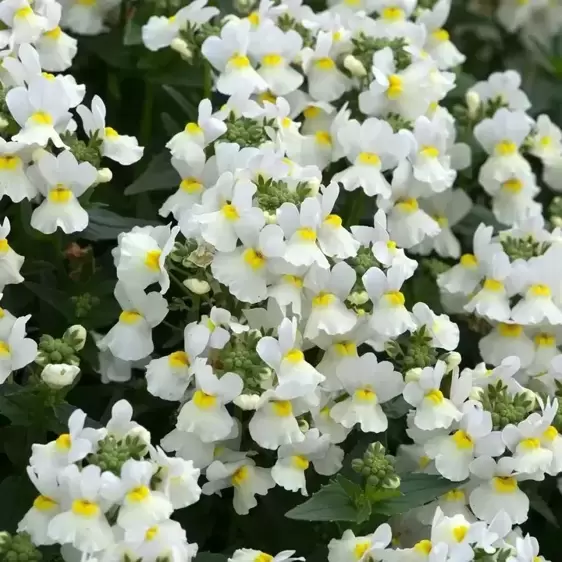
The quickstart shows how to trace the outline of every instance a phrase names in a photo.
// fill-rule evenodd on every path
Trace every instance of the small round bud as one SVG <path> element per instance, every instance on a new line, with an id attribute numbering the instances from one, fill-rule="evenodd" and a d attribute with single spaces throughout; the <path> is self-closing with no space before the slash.
<path id="1" fill-rule="evenodd" d="M 481 99 L 478 93 L 471 90 L 466 93 L 465 100 L 467 106 L 468 112 L 469 117 L 474 118 L 476 117 L 480 108 L 481 104 Z"/>
<path id="2" fill-rule="evenodd" d="M 470 399 L 480 401 L 485 392 L 483 388 L 479 387 L 474 387 L 470 390 L 469 397 Z"/>
<path id="3" fill-rule="evenodd" d="M 34 150 L 31 157 L 32 157 L 33 162 L 37 162 L 45 155 L 50 153 L 46 150 L 42 148 L 36 148 L 38 149 Z"/>
<path id="4" fill-rule="evenodd" d="M 266 224 L 276 224 L 277 222 L 277 217 L 275 213 L 271 213 L 267 211 L 263 211 Z"/>
<path id="5" fill-rule="evenodd" d="M 256 394 L 241 394 L 233 401 L 236 406 L 243 410 L 249 411 L 250 410 L 255 410 L 259 401 L 260 396 Z"/>
<path id="6" fill-rule="evenodd" d="M 307 183 L 307 187 L 309 191 L 307 195 L 309 196 L 307 197 L 312 197 L 316 196 L 319 192 L 320 187 L 321 183 L 317 178 L 312 178 L 314 179 L 310 179 Z"/>
<path id="7" fill-rule="evenodd" d="M 361 61 L 354 56 L 350 54 L 345 57 L 343 63 L 344 67 L 353 75 L 351 76 L 359 77 L 363 77 L 367 75 L 367 71 Z"/>
<path id="8" fill-rule="evenodd" d="M 185 60 L 189 62 L 193 59 L 193 53 L 189 47 L 186 41 L 180 38 L 176 38 L 172 40 L 170 47 L 175 51 Z"/>
<path id="9" fill-rule="evenodd" d="M 0 130 L 5 128 L 9 125 L 9 121 L 2 117 L 0 117 Z"/>
<path id="10" fill-rule="evenodd" d="M 462 358 L 460 354 L 458 352 L 452 351 L 447 356 L 445 360 L 447 366 L 446 373 L 448 373 L 460 365 Z"/>
<path id="11" fill-rule="evenodd" d="M 63 336 L 63 340 L 69 344 L 73 349 L 74 351 L 78 351 L 82 350 L 85 344 L 87 337 L 87 332 L 85 328 L 81 325 L 77 324 L 70 327 L 66 330 Z"/>
<path id="12" fill-rule="evenodd" d="M 208 293 L 211 289 L 210 285 L 207 281 L 195 278 L 189 278 L 182 283 L 192 292 L 198 295 L 202 295 Z"/>
<path id="13" fill-rule="evenodd" d="M 529 408 L 532 410 L 536 406 L 537 400 L 538 397 L 536 393 L 529 389 L 523 389 L 525 390 L 521 393 L 524 395 L 525 399 L 526 400 L 530 402 Z"/>
<path id="14" fill-rule="evenodd" d="M 80 372 L 80 368 L 76 366 L 62 363 L 64 364 L 49 364 L 44 367 L 41 373 L 41 379 L 50 387 L 54 389 L 59 389 L 71 385 L 74 381 Z"/>
<path id="15" fill-rule="evenodd" d="M 421 375 L 422 369 L 418 367 L 410 369 L 406 372 L 405 377 L 405 381 L 406 383 L 410 382 L 414 382 L 418 381 Z"/>
<path id="16" fill-rule="evenodd" d="M 368 294 L 365 290 L 360 292 L 354 292 L 349 295 L 347 299 L 347 301 L 356 306 L 360 306 L 368 302 L 369 298 Z"/>
<path id="17" fill-rule="evenodd" d="M 95 184 L 100 184 L 107 183 L 111 181 L 113 177 L 112 171 L 108 168 L 103 168 L 98 170 L 96 180 L 95 179 Z"/>

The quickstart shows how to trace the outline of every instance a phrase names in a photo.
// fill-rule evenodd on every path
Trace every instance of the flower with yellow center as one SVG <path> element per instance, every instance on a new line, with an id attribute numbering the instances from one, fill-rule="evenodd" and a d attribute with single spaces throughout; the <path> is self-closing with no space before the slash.
<path id="1" fill-rule="evenodd" d="M 514 195 L 522 191 L 523 187 L 523 182 L 516 178 L 512 178 L 502 183 L 502 189 L 510 194 Z"/>
<path id="2" fill-rule="evenodd" d="M 249 469 L 247 465 L 243 465 L 235 471 L 231 478 L 232 485 L 235 487 L 239 487 L 248 479 L 249 475 Z"/>
<path id="3" fill-rule="evenodd" d="M 274 53 L 270 53 L 263 56 L 261 60 L 262 65 L 266 67 L 273 68 L 277 67 L 283 64 L 284 60 L 282 56 L 278 54 Z"/>
<path id="4" fill-rule="evenodd" d="M 501 494 L 510 494 L 515 492 L 518 488 L 517 480 L 511 476 L 497 476 L 493 478 L 493 487 L 495 491 Z"/>
<path id="5" fill-rule="evenodd" d="M 200 192 L 203 188 L 203 184 L 196 179 L 197 178 L 189 177 L 183 179 L 180 184 L 180 189 L 185 192 L 189 194 L 194 194 Z"/>
<path id="6" fill-rule="evenodd" d="M 438 389 L 433 389 L 431 390 L 425 394 L 425 398 L 429 401 L 434 405 L 440 405 L 444 400 L 444 396 L 442 392 Z"/>
<path id="7" fill-rule="evenodd" d="M 38 125 L 45 126 L 50 126 L 53 124 L 53 120 L 52 116 L 48 113 L 44 111 L 37 111 L 32 114 L 30 118 L 32 121 Z"/>
<path id="8" fill-rule="evenodd" d="M 8 343 L 4 341 L 0 340 L 0 357 L 6 357 L 10 355 L 10 347 Z"/>
<path id="9" fill-rule="evenodd" d="M 414 551 L 425 556 L 427 556 L 431 553 L 432 549 L 432 544 L 430 540 L 422 540 L 414 545 L 413 550 L 414 548 Z"/>
<path id="10" fill-rule="evenodd" d="M 529 288 L 529 292 L 533 297 L 549 298 L 551 295 L 551 291 L 548 285 L 541 284 L 534 284 Z"/>
<path id="11" fill-rule="evenodd" d="M 356 544 L 354 548 L 353 553 L 355 560 L 361 560 L 367 551 L 368 551 L 371 546 L 371 542 L 369 541 L 361 541 Z"/>
<path id="12" fill-rule="evenodd" d="M 500 323 L 498 326 L 498 330 L 500 334 L 504 337 L 512 338 L 516 338 L 520 336 L 523 332 L 523 326 L 518 324 Z"/>
<path id="13" fill-rule="evenodd" d="M 317 237 L 316 232 L 315 230 L 309 227 L 302 227 L 304 228 L 299 228 L 297 231 L 298 237 L 303 241 L 312 243 L 316 242 Z"/>
<path id="14" fill-rule="evenodd" d="M 451 38 L 449 34 L 446 30 L 442 28 L 434 29 L 431 33 L 431 37 L 438 42 L 442 43 L 447 41 Z"/>
<path id="15" fill-rule="evenodd" d="M 50 190 L 48 196 L 49 201 L 58 204 L 64 204 L 69 202 L 72 197 L 72 192 L 69 188 L 62 184 L 58 184 Z"/>
<path id="16" fill-rule="evenodd" d="M 389 85 L 386 92 L 387 98 L 391 100 L 395 100 L 399 98 L 403 93 L 403 81 L 401 77 L 395 74 L 388 76 Z"/>
<path id="17" fill-rule="evenodd" d="M 145 485 L 141 485 L 133 488 L 126 494 L 126 498 L 129 502 L 134 503 L 141 503 L 147 500 L 150 496 L 150 489 Z"/>
<path id="18" fill-rule="evenodd" d="M 291 402 L 287 400 L 280 400 L 276 401 L 272 401 L 272 408 L 275 415 L 279 417 L 287 417 L 291 416 L 293 411 Z"/>
<path id="19" fill-rule="evenodd" d="M 333 59 L 329 57 L 324 57 L 317 59 L 314 63 L 316 67 L 317 68 L 322 71 L 329 71 L 334 69 L 335 67 L 335 63 Z"/>
<path id="20" fill-rule="evenodd" d="M 439 156 L 440 152 L 438 148 L 434 146 L 428 145 L 422 147 L 420 151 L 422 155 L 428 158 L 436 158 Z"/>
<path id="21" fill-rule="evenodd" d="M 357 345 L 353 342 L 349 341 L 347 342 L 339 342 L 334 344 L 334 348 L 337 354 L 344 357 L 347 356 L 352 356 L 357 354 Z"/>
<path id="22" fill-rule="evenodd" d="M 394 22 L 401 21 L 405 19 L 405 14 L 404 10 L 397 6 L 390 6 L 384 8 L 381 13 L 381 17 L 386 21 L 390 22 Z"/>
<path id="23" fill-rule="evenodd" d="M 290 349 L 284 356 L 284 360 L 285 360 L 293 364 L 297 364 L 303 361 L 304 361 L 304 355 L 302 351 L 298 349 Z"/>
<path id="24" fill-rule="evenodd" d="M 50 497 L 44 495 L 40 495 L 35 498 L 33 503 L 33 507 L 39 511 L 43 512 L 47 512 L 53 510 L 58 506 L 58 502 Z"/>
<path id="25" fill-rule="evenodd" d="M 304 456 L 300 455 L 295 455 L 291 457 L 292 464 L 293 466 L 299 470 L 305 471 L 308 468 L 310 463 L 308 459 Z"/>
<path id="26" fill-rule="evenodd" d="M 327 131 L 317 131 L 314 136 L 315 140 L 315 142 L 319 145 L 323 147 L 331 147 L 332 145 L 332 138 L 331 134 Z"/>
<path id="27" fill-rule="evenodd" d="M 125 310 L 120 314 L 119 319 L 120 322 L 130 325 L 136 324 L 138 322 L 142 319 L 142 315 L 138 311 L 134 310 Z"/>
<path id="28" fill-rule="evenodd" d="M 151 250 L 146 253 L 144 263 L 146 267 L 152 271 L 160 271 L 160 265 L 159 261 L 162 253 L 161 250 Z"/>
<path id="29" fill-rule="evenodd" d="M 21 160 L 18 156 L 14 155 L 4 155 L 0 157 L 0 170 L 5 171 L 13 171 L 18 169 L 21 165 Z"/>
<path id="30" fill-rule="evenodd" d="M 320 292 L 312 299 L 312 303 L 313 307 L 324 307 L 328 306 L 334 302 L 336 298 L 334 294 L 325 292 Z"/>
<path id="31" fill-rule="evenodd" d="M 463 430 L 458 430 L 453 434 L 452 439 L 458 449 L 465 450 L 471 449 L 474 447 L 474 443 L 471 437 Z"/>
<path id="32" fill-rule="evenodd" d="M 496 144 L 495 149 L 495 153 L 500 156 L 509 156 L 513 155 L 517 153 L 517 145 L 513 141 L 507 140 L 503 140 Z"/>
<path id="33" fill-rule="evenodd" d="M 230 57 L 228 64 L 238 70 L 244 69 L 250 67 L 250 62 L 248 56 L 241 54 L 237 53 Z"/>
<path id="34" fill-rule="evenodd" d="M 88 518 L 96 517 L 100 512 L 99 505 L 95 502 L 85 499 L 75 499 L 72 504 L 72 512 L 76 515 L 81 517 Z"/>
<path id="35" fill-rule="evenodd" d="M 176 368 L 178 369 L 188 367 L 190 363 L 189 357 L 187 353 L 183 351 L 177 351 L 172 353 L 168 356 L 168 360 L 169 364 L 172 368 Z"/>
<path id="36" fill-rule="evenodd" d="M 402 292 L 395 290 L 389 291 L 384 294 L 384 298 L 389 305 L 393 307 L 399 307 L 404 306 L 405 302 L 405 298 Z"/>
<path id="37" fill-rule="evenodd" d="M 197 123 L 193 122 L 190 122 L 185 125 L 184 132 L 188 133 L 191 135 L 199 135 L 203 134 L 203 130 L 202 129 Z"/>
<path id="38" fill-rule="evenodd" d="M 207 394 L 201 390 L 197 390 L 193 396 L 193 403 L 200 409 L 204 410 L 208 410 L 214 408 L 217 403 L 217 398 L 213 395 Z"/>
<path id="39" fill-rule="evenodd" d="M 358 157 L 358 161 L 361 165 L 372 166 L 380 166 L 381 162 L 380 158 L 377 154 L 369 152 L 361 152 Z"/>
<path id="40" fill-rule="evenodd" d="M 405 213 L 410 214 L 416 212 L 419 208 L 417 199 L 413 198 L 405 198 L 398 202 L 396 206 L 399 210 Z"/>
<path id="41" fill-rule="evenodd" d="M 455 526 L 452 530 L 452 534 L 456 542 L 460 543 L 464 541 L 469 530 L 469 526 L 467 525 L 457 525 L 459 526 Z"/>
<path id="42" fill-rule="evenodd" d="M 318 117 L 321 113 L 322 110 L 319 107 L 315 106 L 308 106 L 303 110 L 303 114 L 306 119 L 312 119 Z"/>
<path id="43" fill-rule="evenodd" d="M 483 288 L 488 291 L 493 292 L 500 292 L 504 290 L 504 285 L 502 281 L 495 279 L 489 279 L 491 278 L 484 280 Z"/>
<path id="44" fill-rule="evenodd" d="M 342 219 L 339 215 L 333 214 L 329 214 L 324 220 L 324 224 L 325 224 L 333 228 L 340 228 L 342 225 Z"/>
<path id="45" fill-rule="evenodd" d="M 463 254 L 460 259 L 460 263 L 463 267 L 468 269 L 472 269 L 478 266 L 478 260 L 475 255 L 471 254 Z"/>
<path id="46" fill-rule="evenodd" d="M 374 390 L 369 387 L 366 387 L 357 389 L 354 393 L 354 397 L 358 402 L 365 403 L 372 403 L 376 402 L 377 396 Z"/>
<path id="47" fill-rule="evenodd" d="M 227 203 L 222 206 L 221 211 L 222 214 L 228 221 L 233 222 L 239 220 L 240 216 L 235 206 L 229 203 Z"/>
<path id="48" fill-rule="evenodd" d="M 67 433 L 68 434 L 62 434 L 55 440 L 55 444 L 56 448 L 60 451 L 67 451 L 71 448 L 72 442 L 71 436 Z"/>
<path id="49" fill-rule="evenodd" d="M 250 248 L 244 251 L 243 256 L 245 263 L 249 265 L 251 269 L 256 270 L 261 270 L 265 265 L 267 260 L 261 252 L 254 249 Z"/>

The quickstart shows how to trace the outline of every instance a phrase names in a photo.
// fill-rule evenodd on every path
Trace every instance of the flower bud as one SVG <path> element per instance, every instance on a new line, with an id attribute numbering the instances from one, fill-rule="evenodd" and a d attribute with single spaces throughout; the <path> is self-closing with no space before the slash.
<path id="1" fill-rule="evenodd" d="M 87 337 L 87 331 L 83 326 L 78 324 L 70 327 L 65 331 L 63 336 L 63 340 L 67 343 L 76 351 L 82 350 L 85 344 Z"/>
<path id="2" fill-rule="evenodd" d="M 344 59 L 343 64 L 346 69 L 355 77 L 363 77 L 367 75 L 367 71 L 361 61 L 352 55 L 347 55 Z"/>
<path id="3" fill-rule="evenodd" d="M 48 151 L 42 148 L 36 148 L 38 149 L 34 150 L 31 157 L 32 157 L 33 162 L 37 162 L 46 154 L 50 154 Z"/>
<path id="4" fill-rule="evenodd" d="M 317 178 L 312 178 L 314 179 L 310 179 L 307 183 L 307 187 L 309 191 L 307 195 L 308 197 L 312 197 L 316 196 L 319 192 L 319 190 L 321 183 Z"/>
<path id="5" fill-rule="evenodd" d="M 363 291 L 359 292 L 354 292 L 352 293 L 348 296 L 347 301 L 349 302 L 353 305 L 358 306 L 365 304 L 369 299 L 368 293 L 366 291 Z"/>
<path id="6" fill-rule="evenodd" d="M 107 183 L 111 181 L 113 177 L 112 171 L 108 168 L 103 168 L 98 170 L 97 177 L 96 176 L 95 184 L 100 184 Z"/>
<path id="7" fill-rule="evenodd" d="M 193 59 L 193 54 L 186 41 L 180 38 L 176 38 L 172 40 L 170 47 L 174 50 L 185 60 L 189 62 Z"/>
<path id="8" fill-rule="evenodd" d="M 195 278 L 190 278 L 183 282 L 184 286 L 194 293 L 198 295 L 202 295 L 207 293 L 212 289 L 207 281 Z"/>
<path id="9" fill-rule="evenodd" d="M 406 383 L 410 382 L 414 382 L 418 381 L 421 375 L 422 369 L 418 367 L 410 369 L 406 372 L 405 377 L 405 381 Z"/>
<path id="10" fill-rule="evenodd" d="M 266 224 L 276 224 L 277 222 L 277 217 L 275 213 L 270 213 L 266 211 L 263 211 Z"/>
<path id="11" fill-rule="evenodd" d="M 481 401 L 483 395 L 484 395 L 485 391 L 483 388 L 479 387 L 472 387 L 469 394 L 469 399 L 479 401 Z"/>
<path id="12" fill-rule="evenodd" d="M 256 394 L 241 394 L 233 401 L 236 406 L 243 410 L 255 410 L 259 400 L 260 396 Z"/>
<path id="13" fill-rule="evenodd" d="M 478 93 L 471 90 L 466 93 L 465 99 L 468 111 L 469 118 L 475 118 L 477 115 L 481 105 L 481 99 Z"/>
<path id="14" fill-rule="evenodd" d="M 0 130 L 5 128 L 9 125 L 9 121 L 2 117 L 0 117 Z"/>
<path id="15" fill-rule="evenodd" d="M 457 352 L 454 352 L 454 351 L 449 353 L 445 359 L 446 365 L 447 365 L 446 372 L 447 373 L 448 373 L 460 365 L 462 359 L 461 355 Z"/>
<path id="16" fill-rule="evenodd" d="M 71 385 L 80 372 L 79 367 L 66 364 L 48 364 L 43 369 L 41 373 L 41 379 L 50 387 L 54 389 L 59 389 Z"/>

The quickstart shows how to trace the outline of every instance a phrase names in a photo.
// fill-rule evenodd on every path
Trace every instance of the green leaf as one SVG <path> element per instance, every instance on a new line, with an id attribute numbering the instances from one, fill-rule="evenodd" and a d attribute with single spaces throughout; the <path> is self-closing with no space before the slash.
<path id="1" fill-rule="evenodd" d="M 217 553 L 207 552 L 200 552 L 195 556 L 194 562 L 226 562 L 227 558 L 225 555 Z"/>
<path id="2" fill-rule="evenodd" d="M 180 181 L 179 174 L 172 166 L 169 152 L 166 150 L 154 157 L 144 172 L 131 184 L 125 190 L 125 195 L 133 195 L 151 191 L 168 189 L 179 186 Z"/>
<path id="3" fill-rule="evenodd" d="M 539 494 L 538 490 L 531 489 L 529 490 L 526 489 L 525 492 L 528 496 L 530 501 L 530 507 L 538 513 L 543 516 L 546 521 L 555 527 L 559 528 L 560 526 L 557 520 L 556 516 L 548 504 Z"/>
<path id="4" fill-rule="evenodd" d="M 197 114 L 197 107 L 191 102 L 187 99 L 176 89 L 168 85 L 163 85 L 162 88 L 176 103 L 184 112 L 187 117 L 192 118 L 196 118 Z"/>
<path id="5" fill-rule="evenodd" d="M 131 217 L 124 217 L 118 214 L 103 208 L 94 208 L 88 210 L 89 216 L 89 224 L 87 229 L 81 233 L 82 237 L 91 241 L 108 240 L 116 239 L 120 233 L 130 230 L 135 226 L 158 225 L 159 222 Z"/>
<path id="6" fill-rule="evenodd" d="M 142 26 L 136 21 L 132 17 L 126 21 L 124 31 L 123 44 L 127 46 L 139 45 L 142 44 Z"/>
<path id="7" fill-rule="evenodd" d="M 17 384 L 9 383 L 0 384 L 0 414 L 10 420 L 13 425 L 22 426 L 31 426 L 33 422 L 30 412 L 33 411 L 30 407 L 34 397 L 31 387 L 23 387 Z"/>
<path id="8" fill-rule="evenodd" d="M 347 492 L 337 480 L 323 487 L 308 500 L 292 509 L 285 514 L 290 519 L 313 521 L 357 521 L 358 515 L 358 511 L 352 499 Z"/>
<path id="9" fill-rule="evenodd" d="M 436 499 L 449 491 L 462 486 L 463 482 L 452 482 L 440 476 L 435 475 L 410 473 L 401 477 L 400 491 L 401 495 L 384 501 L 373 504 L 373 512 L 390 516 L 403 513 L 426 504 Z"/>
<path id="10" fill-rule="evenodd" d="M 0 496 L 6 507 L 0 511 L 0 528 L 2 531 L 15 532 L 17 525 L 31 506 L 33 501 L 37 494 L 33 486 L 25 474 L 9 475 L 0 484 Z"/>

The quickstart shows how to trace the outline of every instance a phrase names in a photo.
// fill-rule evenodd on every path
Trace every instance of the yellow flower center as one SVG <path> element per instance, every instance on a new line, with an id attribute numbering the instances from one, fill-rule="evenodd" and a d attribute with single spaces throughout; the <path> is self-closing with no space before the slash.
<path id="1" fill-rule="evenodd" d="M 53 29 L 44 33 L 44 37 L 46 37 L 50 39 L 56 40 L 60 37 L 62 32 L 61 28 L 57 26 Z"/>
<path id="2" fill-rule="evenodd" d="M 402 212 L 410 214 L 416 212 L 419 208 L 417 199 L 413 198 L 406 198 L 401 201 L 396 205 Z"/>
<path id="3" fill-rule="evenodd" d="M 453 528 L 452 531 L 453 536 L 456 541 L 456 542 L 461 543 L 465 538 L 468 532 L 469 528 L 467 525 L 460 525 Z"/>
<path id="4" fill-rule="evenodd" d="M 398 75 L 394 74 L 388 77 L 389 86 L 386 92 L 387 97 L 391 100 L 395 100 L 401 96 L 403 92 L 403 81 Z"/>
<path id="5" fill-rule="evenodd" d="M 392 22 L 400 21 L 405 19 L 405 14 L 404 10 L 399 7 L 394 6 L 392 7 L 387 7 L 382 10 L 381 15 L 384 20 Z"/>
<path id="6" fill-rule="evenodd" d="M 76 515 L 87 518 L 94 517 L 98 515 L 100 511 L 98 504 L 89 500 L 85 499 L 78 499 L 73 501 L 72 506 L 72 512 Z"/>
<path id="7" fill-rule="evenodd" d="M 105 127 L 104 129 L 104 133 L 105 137 L 115 139 L 119 137 L 119 135 L 117 131 L 113 128 L 111 127 Z"/>
<path id="8" fill-rule="evenodd" d="M 183 131 L 192 135 L 198 135 L 203 134 L 203 130 L 202 129 L 197 123 L 193 122 L 188 122 L 190 123 L 187 123 Z"/>
<path id="9" fill-rule="evenodd" d="M 379 156 L 375 153 L 367 152 L 361 152 L 358 157 L 359 164 L 370 166 L 380 166 L 381 161 Z"/>
<path id="10" fill-rule="evenodd" d="M 502 187 L 504 190 L 512 194 L 516 194 L 520 192 L 523 188 L 523 184 L 520 180 L 516 178 L 513 178 L 503 182 Z"/>
<path id="11" fill-rule="evenodd" d="M 429 555 L 432 549 L 432 544 L 430 540 L 422 540 L 414 545 L 414 550 L 419 553 L 426 556 Z"/>
<path id="12" fill-rule="evenodd" d="M 315 62 L 316 67 L 321 70 L 326 71 L 327 71 L 331 70 L 335 68 L 335 63 L 333 59 L 329 57 L 324 57 L 317 59 Z"/>
<path id="13" fill-rule="evenodd" d="M 19 168 L 21 164 L 21 160 L 18 156 L 12 155 L 5 155 L 0 157 L 0 170 L 9 171 L 13 171 Z"/>
<path id="14" fill-rule="evenodd" d="M 146 253 L 144 263 L 147 268 L 153 271 L 160 271 L 160 265 L 159 260 L 162 253 L 161 250 L 151 250 Z"/>
<path id="15" fill-rule="evenodd" d="M 461 256 L 460 262 L 463 267 L 468 268 L 473 268 L 477 267 L 478 263 L 478 261 L 475 255 L 471 254 L 465 254 Z"/>
<path id="16" fill-rule="evenodd" d="M 530 287 L 529 291 L 533 296 L 538 297 L 544 297 L 546 298 L 551 296 L 551 292 L 550 288 L 546 285 L 542 284 L 535 284 Z"/>
<path id="17" fill-rule="evenodd" d="M 96 4 L 97 0 L 76 0 L 77 4 L 87 6 L 92 6 Z"/>
<path id="18" fill-rule="evenodd" d="M 140 503 L 146 500 L 150 495 L 150 489 L 146 485 L 142 485 L 133 488 L 128 492 L 126 496 L 129 501 L 133 503 Z"/>
<path id="19" fill-rule="evenodd" d="M 502 281 L 494 279 L 486 279 L 483 286 L 485 290 L 493 292 L 500 292 L 504 290 L 504 285 Z"/>
<path id="20" fill-rule="evenodd" d="M 358 389 L 354 392 L 354 397 L 357 401 L 367 403 L 372 403 L 376 401 L 377 396 L 375 392 L 369 387 L 366 387 Z"/>
<path id="21" fill-rule="evenodd" d="M 27 6 L 24 7 L 19 9 L 15 11 L 14 16 L 14 18 L 19 18 L 24 19 L 28 18 L 33 15 L 33 11 L 31 7 Z"/>
<path id="22" fill-rule="evenodd" d="M 556 341 L 555 336 L 547 333 L 542 332 L 535 335 L 534 340 L 536 345 L 540 347 L 540 346 L 551 347 L 555 345 Z"/>
<path id="23" fill-rule="evenodd" d="M 7 253 L 10 248 L 9 244 L 7 240 L 8 239 L 0 239 L 0 253 Z"/>
<path id="24" fill-rule="evenodd" d="M 217 401 L 216 396 L 208 394 L 198 389 L 193 396 L 193 402 L 199 409 L 206 410 L 210 409 L 214 407 Z"/>
<path id="25" fill-rule="evenodd" d="M 231 478 L 231 483 L 232 481 L 233 486 L 238 487 L 244 483 L 248 479 L 249 475 L 249 469 L 246 464 L 235 471 Z"/>
<path id="26" fill-rule="evenodd" d="M 302 278 L 293 275 L 287 274 L 283 276 L 283 280 L 299 289 L 302 288 L 304 283 Z"/>
<path id="27" fill-rule="evenodd" d="M 319 116 L 321 112 L 320 108 L 316 106 L 308 106 L 303 110 L 303 114 L 306 119 L 311 119 L 315 118 Z"/>
<path id="28" fill-rule="evenodd" d="M 308 459 L 305 457 L 301 455 L 294 455 L 291 460 L 294 467 L 298 469 L 303 471 L 307 469 L 308 468 L 310 463 Z"/>
<path id="29" fill-rule="evenodd" d="M 237 221 L 240 217 L 240 216 L 236 208 L 236 207 L 231 204 L 226 204 L 222 206 L 221 211 L 224 217 L 229 221 Z"/>
<path id="30" fill-rule="evenodd" d="M 493 478 L 493 486 L 496 492 L 501 494 L 508 493 L 513 493 L 519 487 L 515 478 L 510 476 L 506 476 L 502 477 L 498 476 Z"/>
<path id="31" fill-rule="evenodd" d="M 440 152 L 438 148 L 434 146 L 430 145 L 427 145 L 422 147 L 421 151 L 420 151 L 422 155 L 428 158 L 436 158 L 439 156 Z"/>
<path id="32" fill-rule="evenodd" d="M 155 539 L 159 532 L 159 530 L 158 526 L 153 526 L 149 528 L 148 528 L 145 533 L 145 540 L 149 542 Z"/>
<path id="33" fill-rule="evenodd" d="M 389 240 L 386 244 L 388 249 L 391 250 L 396 250 L 397 246 L 396 242 Z"/>
<path id="34" fill-rule="evenodd" d="M 545 148 L 549 147 L 552 143 L 552 138 L 549 136 L 541 136 L 538 142 L 544 148 Z"/>
<path id="35" fill-rule="evenodd" d="M 335 300 L 335 296 L 331 293 L 324 292 L 320 292 L 312 299 L 312 303 L 313 307 L 324 307 L 328 306 Z"/>
<path id="36" fill-rule="evenodd" d="M 330 214 L 324 219 L 324 223 L 334 228 L 340 228 L 342 225 L 342 218 L 338 215 L 334 214 Z"/>
<path id="37" fill-rule="evenodd" d="M 444 397 L 442 392 L 438 389 L 433 389 L 431 390 L 425 394 L 425 398 L 431 402 L 435 405 L 439 405 L 444 401 Z"/>
<path id="38" fill-rule="evenodd" d="M 46 512 L 51 510 L 58 506 L 58 502 L 51 498 L 44 495 L 40 495 L 36 497 L 33 503 L 33 507 L 39 511 Z"/>
<path id="39" fill-rule="evenodd" d="M 457 430 L 452 437 L 453 441 L 457 447 L 462 450 L 472 449 L 474 444 L 472 439 L 465 431 L 461 430 Z"/>
<path id="40" fill-rule="evenodd" d="M 267 54 L 262 57 L 262 64 L 267 67 L 276 67 L 282 64 L 284 59 L 281 55 L 274 53 L 270 53 L 272 54 Z"/>
<path id="41" fill-rule="evenodd" d="M 284 359 L 290 362 L 290 363 L 297 364 L 303 361 L 304 359 L 304 355 L 302 351 L 298 349 L 292 349 L 286 353 L 284 357 Z"/>
<path id="42" fill-rule="evenodd" d="M 448 218 L 442 215 L 434 215 L 433 217 L 434 219 L 438 224 L 441 228 L 446 228 L 448 225 Z"/>
<path id="43" fill-rule="evenodd" d="M 555 427 L 551 425 L 543 432 L 543 436 L 545 440 L 550 441 L 554 441 L 554 440 L 558 435 L 558 431 Z"/>
<path id="44" fill-rule="evenodd" d="M 331 147 L 332 145 L 332 137 L 328 131 L 317 131 L 314 136 L 315 136 L 315 140 L 318 145 L 326 147 Z"/>
<path id="45" fill-rule="evenodd" d="M 51 202 L 58 204 L 64 204 L 69 202 L 73 195 L 71 190 L 67 187 L 62 184 L 58 184 L 49 191 L 48 197 Z"/>
<path id="46" fill-rule="evenodd" d="M 301 240 L 312 243 L 316 241 L 317 236 L 315 230 L 309 227 L 304 227 L 297 230 L 298 235 Z"/>
<path id="47" fill-rule="evenodd" d="M 134 310 L 126 310 L 121 313 L 119 317 L 119 321 L 126 324 L 132 325 L 138 322 L 142 317 L 142 316 L 138 311 Z"/>
<path id="48" fill-rule="evenodd" d="M 426 468 L 429 464 L 431 461 L 431 460 L 427 455 L 423 455 L 419 458 L 418 462 L 419 468 L 422 469 Z"/>
<path id="49" fill-rule="evenodd" d="M 190 362 L 189 357 L 187 353 L 183 351 L 177 351 L 170 354 L 168 358 L 169 365 L 174 368 L 184 368 L 189 366 Z"/>
<path id="50" fill-rule="evenodd" d="M 521 325 L 517 324 L 500 323 L 498 326 L 498 330 L 500 334 L 504 337 L 515 338 L 519 337 L 523 332 L 523 328 Z"/>
<path id="51" fill-rule="evenodd" d="M 5 357 L 9 355 L 10 355 L 10 347 L 8 343 L 0 340 L 0 357 Z"/>
<path id="52" fill-rule="evenodd" d="M 55 444 L 56 448 L 62 451 L 67 451 L 71 448 L 72 442 L 70 434 L 66 433 L 67 434 L 62 434 L 55 440 Z"/>
<path id="53" fill-rule="evenodd" d="M 31 120 L 37 124 L 42 125 L 49 126 L 53 124 L 53 120 L 50 114 L 46 112 L 42 111 L 36 111 L 31 116 Z"/>
<path id="54" fill-rule="evenodd" d="M 356 560 L 360 560 L 365 554 L 371 546 L 371 545 L 370 541 L 359 541 L 355 546 L 353 552 L 354 556 Z"/>
<path id="55" fill-rule="evenodd" d="M 244 251 L 243 256 L 245 263 L 249 265 L 252 269 L 257 270 L 262 269 L 266 263 L 266 259 L 262 253 L 251 248 Z"/>
<path id="56" fill-rule="evenodd" d="M 341 356 L 347 356 L 356 355 L 357 351 L 357 348 L 355 343 L 351 341 L 346 342 L 339 342 L 334 344 L 334 348 L 337 354 Z"/>
<path id="57" fill-rule="evenodd" d="M 464 501 L 465 497 L 465 493 L 463 490 L 457 489 L 453 489 L 446 493 L 444 497 L 446 501 L 456 502 L 460 501 Z"/>
<path id="58" fill-rule="evenodd" d="M 502 156 L 507 156 L 515 154 L 517 152 L 517 148 L 516 144 L 512 141 L 506 140 L 502 140 L 496 145 L 495 150 L 496 154 Z"/>
<path id="59" fill-rule="evenodd" d="M 253 11 L 253 12 L 249 14 L 247 19 L 248 19 L 253 26 L 257 26 L 260 24 L 261 18 L 259 12 L 255 11 Z"/>
<path id="60" fill-rule="evenodd" d="M 402 292 L 398 291 L 389 291 L 384 294 L 387 303 L 394 307 L 398 307 L 403 306 L 405 302 L 405 298 Z"/>
<path id="61" fill-rule="evenodd" d="M 189 194 L 199 193 L 203 187 L 202 183 L 195 178 L 190 177 L 182 180 L 180 184 L 180 189 L 184 191 Z"/>
<path id="62" fill-rule="evenodd" d="M 536 449 L 540 448 L 540 440 L 537 438 L 527 438 L 522 440 L 519 444 L 523 450 L 530 451 L 536 450 Z"/>
<path id="63" fill-rule="evenodd" d="M 272 401 L 272 406 L 274 414 L 279 417 L 287 417 L 292 415 L 292 405 L 290 401 L 284 400 L 278 401 Z"/>
<path id="64" fill-rule="evenodd" d="M 236 69 L 244 69 L 250 66 L 249 58 L 245 55 L 239 54 L 234 54 L 229 60 L 229 64 Z"/>
<path id="65" fill-rule="evenodd" d="M 450 36 L 448 32 L 444 29 L 443 28 L 439 28 L 432 31 L 431 34 L 432 38 L 439 42 L 444 42 L 449 40 Z"/>
<path id="66" fill-rule="evenodd" d="M 266 101 L 275 104 L 277 97 L 269 91 L 268 91 L 261 93 L 258 97 L 258 101 L 262 104 Z"/>

